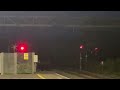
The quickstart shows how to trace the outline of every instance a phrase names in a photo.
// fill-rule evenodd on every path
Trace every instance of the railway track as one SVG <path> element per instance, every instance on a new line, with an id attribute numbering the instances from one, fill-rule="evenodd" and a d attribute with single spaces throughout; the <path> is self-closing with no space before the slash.
<path id="1" fill-rule="evenodd" d="M 96 74 L 94 73 L 89 72 L 85 71 L 77 72 L 79 71 L 56 71 L 56 72 L 69 77 L 72 79 L 81 79 L 79 78 L 84 79 L 116 79 L 114 78 L 105 76 Z M 75 76 L 76 76 L 76 77 L 75 78 Z"/>

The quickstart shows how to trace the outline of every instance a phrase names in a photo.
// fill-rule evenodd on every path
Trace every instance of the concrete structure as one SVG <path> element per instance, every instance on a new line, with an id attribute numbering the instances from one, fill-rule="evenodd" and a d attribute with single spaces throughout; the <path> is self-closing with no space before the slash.
<path id="1" fill-rule="evenodd" d="M 27 53 L 0 53 L 0 71 L 1 75 L 6 74 L 20 74 L 18 73 L 22 74 L 27 73 L 32 73 L 32 74 L 36 72 L 36 63 L 38 62 L 38 58 L 37 54 L 36 56 L 34 52 L 31 52 Z M 37 59 L 36 57 L 37 55 Z"/>

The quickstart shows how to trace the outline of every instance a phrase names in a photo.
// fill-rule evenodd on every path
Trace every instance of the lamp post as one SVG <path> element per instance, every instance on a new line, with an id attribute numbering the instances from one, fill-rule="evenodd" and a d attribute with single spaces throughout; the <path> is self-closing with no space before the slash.
<path id="1" fill-rule="evenodd" d="M 82 70 L 82 52 L 81 52 L 83 48 L 83 45 L 80 45 L 80 63 L 79 66 L 80 64 L 79 68 L 81 72 Z"/>
<path id="2" fill-rule="evenodd" d="M 82 56 L 80 51 L 80 71 L 82 71 Z"/>
<path id="3" fill-rule="evenodd" d="M 86 71 L 87 69 L 87 64 L 88 54 L 86 50 L 85 60 L 86 60 L 85 64 L 86 62 Z"/>

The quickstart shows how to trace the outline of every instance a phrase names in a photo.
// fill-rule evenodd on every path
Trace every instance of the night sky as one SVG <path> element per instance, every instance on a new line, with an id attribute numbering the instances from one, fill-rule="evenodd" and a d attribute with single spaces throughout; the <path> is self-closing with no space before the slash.
<path id="1" fill-rule="evenodd" d="M 34 28 L 26 27 L 23 28 L 19 27 L 13 27 L 9 28 L 4 27 L 0 27 L 0 52 L 7 52 L 8 50 L 8 42 L 10 41 L 11 43 L 19 41 L 24 41 L 28 42 L 30 46 L 29 51 L 33 51 L 40 56 L 40 59 L 44 61 L 44 60 L 48 61 L 46 60 L 52 59 L 53 62 L 58 62 L 56 63 L 62 62 L 66 63 L 70 61 L 79 59 L 79 48 L 80 44 L 85 43 L 87 44 L 89 48 L 92 48 L 97 47 L 101 49 L 104 56 L 105 57 L 112 57 L 117 56 L 115 57 L 120 57 L 120 29 L 119 31 L 120 28 L 91 28 L 93 29 L 85 28 L 77 28 L 75 33 L 73 30 L 67 30 L 63 28 L 55 27 L 45 29 L 41 28 L 37 28 L 37 27 L 33 29 Z M 78 17 L 86 15 L 87 16 L 92 17 L 92 16 L 100 18 L 111 18 L 109 17 L 116 18 L 120 18 L 120 12 L 61 12 L 53 13 L 55 12 L 48 13 L 50 12 L 45 12 L 40 14 L 39 12 L 35 13 L 31 12 L 24 14 L 22 11 L 21 13 L 17 12 L 15 13 L 14 11 L 14 14 L 10 12 L 0 12 L 0 16 L 9 15 L 19 16 L 20 15 L 40 15 L 56 15 L 58 16 L 65 15 Z M 73 62 L 76 63 L 78 62 Z"/>
<path id="2" fill-rule="evenodd" d="M 65 32 L 64 31 L 60 31 L 50 30 L 52 31 L 45 30 L 41 30 L 37 29 L 39 30 L 19 30 L 5 31 L 5 30 L 0 33 L 0 38 L 2 43 L 1 44 L 0 50 L 3 51 L 7 52 L 8 41 L 10 41 L 12 43 L 19 41 L 27 41 L 31 46 L 31 51 L 35 51 L 39 53 L 43 53 L 43 52 L 47 54 L 51 52 L 55 49 L 55 47 L 61 50 L 64 49 L 62 50 L 68 49 L 67 51 L 69 52 L 72 48 L 77 53 L 75 50 L 79 50 L 79 45 L 83 43 L 87 43 L 88 44 L 90 48 L 97 47 L 98 47 L 104 50 L 106 55 L 120 55 L 120 39 L 120 32 L 119 30 L 103 31 L 105 30 L 97 31 L 89 31 L 79 30 L 76 32 L 69 31 L 69 30 Z"/>

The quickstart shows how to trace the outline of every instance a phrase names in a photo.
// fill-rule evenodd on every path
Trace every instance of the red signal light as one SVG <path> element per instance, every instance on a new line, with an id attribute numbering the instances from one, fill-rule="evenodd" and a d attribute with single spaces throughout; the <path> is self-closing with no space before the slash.
<path id="1" fill-rule="evenodd" d="M 17 46 L 17 51 L 20 52 L 28 52 L 28 45 L 25 43 L 19 43 Z"/>
<path id="2" fill-rule="evenodd" d="M 83 49 L 84 46 L 82 45 L 80 45 L 80 49 Z"/>
<path id="3" fill-rule="evenodd" d="M 20 49 L 23 50 L 24 50 L 24 49 L 23 45 Z"/>
<path id="4" fill-rule="evenodd" d="M 24 45 L 20 45 L 18 48 L 19 51 L 21 52 L 25 52 L 26 51 L 26 47 Z"/>
<path id="5" fill-rule="evenodd" d="M 95 50 L 98 50 L 98 48 L 95 48 Z"/>

